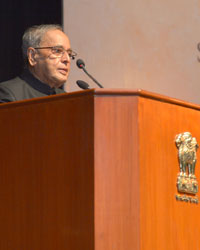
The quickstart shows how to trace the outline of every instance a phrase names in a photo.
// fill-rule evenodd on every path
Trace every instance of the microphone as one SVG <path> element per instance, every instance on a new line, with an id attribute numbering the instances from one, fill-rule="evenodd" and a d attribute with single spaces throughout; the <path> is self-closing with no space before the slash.
<path id="1" fill-rule="evenodd" d="M 83 69 L 83 70 L 96 84 L 101 88 L 103 88 L 103 86 L 93 77 L 89 74 L 85 68 L 85 64 L 83 60 L 82 59 L 78 59 L 76 62 L 76 63 L 78 67 L 78 68 Z"/>
<path id="2" fill-rule="evenodd" d="M 90 89 L 89 85 L 87 85 L 89 84 L 81 80 L 77 80 L 76 82 L 79 87 L 83 89 Z"/>

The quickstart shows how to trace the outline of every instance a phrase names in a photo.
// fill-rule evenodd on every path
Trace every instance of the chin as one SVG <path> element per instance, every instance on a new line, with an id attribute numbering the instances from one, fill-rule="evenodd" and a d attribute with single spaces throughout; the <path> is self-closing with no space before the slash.
<path id="1" fill-rule="evenodd" d="M 66 82 L 68 78 L 68 74 L 66 75 L 62 75 L 57 78 L 57 80 L 63 83 L 65 83 Z"/>

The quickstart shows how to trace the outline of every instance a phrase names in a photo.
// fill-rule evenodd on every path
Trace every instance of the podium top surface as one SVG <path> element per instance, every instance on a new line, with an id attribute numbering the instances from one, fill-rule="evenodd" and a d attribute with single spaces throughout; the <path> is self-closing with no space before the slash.
<path id="1" fill-rule="evenodd" d="M 141 97 L 149 99 L 153 99 L 162 102 L 169 103 L 194 109 L 199 110 L 200 110 L 200 105 L 188 102 L 178 99 L 159 94 L 144 90 L 140 89 L 111 89 L 100 88 L 96 89 L 91 89 L 72 92 L 61 94 L 54 95 L 43 97 L 36 98 L 19 101 L 12 102 L 8 103 L 1 103 L 0 105 L 0 109 L 3 108 L 10 106 L 11 107 L 20 105 L 20 106 L 25 104 L 26 105 L 36 103 L 50 102 L 55 101 L 59 99 L 65 99 L 72 98 L 89 96 L 94 97 L 100 97 L 121 96 L 130 96 Z"/>

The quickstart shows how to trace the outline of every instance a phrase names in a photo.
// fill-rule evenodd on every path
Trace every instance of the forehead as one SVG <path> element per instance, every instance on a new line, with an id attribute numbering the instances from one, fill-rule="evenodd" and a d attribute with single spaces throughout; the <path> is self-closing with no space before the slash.
<path id="1" fill-rule="evenodd" d="M 59 30 L 48 30 L 43 36 L 40 43 L 40 46 L 63 46 L 65 49 L 70 48 L 70 42 L 68 36 L 63 32 Z"/>

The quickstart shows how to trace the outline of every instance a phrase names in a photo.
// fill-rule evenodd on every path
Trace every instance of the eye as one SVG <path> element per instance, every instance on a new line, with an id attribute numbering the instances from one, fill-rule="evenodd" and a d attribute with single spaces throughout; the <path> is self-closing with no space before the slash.
<path id="1" fill-rule="evenodd" d="M 61 48 L 52 48 L 52 53 L 57 54 L 62 54 L 63 53 L 63 49 Z"/>
<path id="2" fill-rule="evenodd" d="M 72 50 L 68 50 L 67 52 L 70 58 L 71 56 L 72 58 L 73 54 Z"/>
<path id="3" fill-rule="evenodd" d="M 67 52 L 69 56 L 72 60 L 74 60 L 77 54 L 77 53 L 72 50 L 68 50 Z"/>

